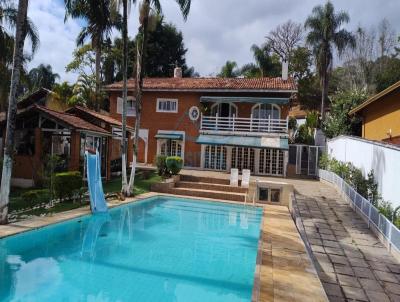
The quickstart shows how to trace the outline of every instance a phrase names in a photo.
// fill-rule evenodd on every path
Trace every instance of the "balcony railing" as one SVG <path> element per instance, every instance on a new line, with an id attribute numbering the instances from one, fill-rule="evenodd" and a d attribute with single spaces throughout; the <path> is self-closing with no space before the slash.
<path id="1" fill-rule="evenodd" d="M 239 118 L 234 116 L 230 117 L 206 116 L 201 116 L 201 131 L 218 132 L 239 132 L 246 133 L 244 132 L 257 133 L 264 133 L 287 134 L 288 132 L 288 119 L 277 119 L 267 118 L 269 119 L 253 118 L 252 116 L 249 118 Z"/>

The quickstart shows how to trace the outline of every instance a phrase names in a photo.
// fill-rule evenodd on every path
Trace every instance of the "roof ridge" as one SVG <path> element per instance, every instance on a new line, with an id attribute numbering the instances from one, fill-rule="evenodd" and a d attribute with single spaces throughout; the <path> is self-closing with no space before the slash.
<path id="1" fill-rule="evenodd" d="M 65 111 L 59 111 L 52 109 L 48 108 L 48 107 L 36 104 L 34 104 L 34 106 L 47 110 L 53 112 L 61 114 L 63 114 L 79 118 L 81 119 L 81 118 L 73 114 L 69 113 Z"/>

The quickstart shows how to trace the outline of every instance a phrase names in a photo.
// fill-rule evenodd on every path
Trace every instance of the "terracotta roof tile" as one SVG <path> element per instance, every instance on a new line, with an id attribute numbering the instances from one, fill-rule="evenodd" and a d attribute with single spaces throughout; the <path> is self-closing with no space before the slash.
<path id="1" fill-rule="evenodd" d="M 67 112 L 68 112 L 75 109 L 76 110 L 78 110 L 88 114 L 98 119 L 115 126 L 122 127 L 122 122 L 109 116 L 81 106 L 75 106 L 72 108 L 67 110 Z M 127 125 L 127 129 L 133 130 L 133 128 L 128 126 Z"/>
<path id="2" fill-rule="evenodd" d="M 109 132 L 80 118 L 74 115 L 67 113 L 55 111 L 45 107 L 38 105 L 34 105 L 34 108 L 49 115 L 54 118 L 59 120 L 79 130 L 83 130 L 105 134 L 110 134 Z"/>
<path id="3" fill-rule="evenodd" d="M 143 83 L 144 90 L 222 90 L 284 90 L 293 91 L 297 90 L 297 85 L 294 79 L 290 78 L 287 80 L 283 80 L 279 77 L 275 78 L 269 78 L 263 77 L 265 78 L 148 78 L 144 79 L 144 85 Z M 118 90 L 122 89 L 123 81 L 104 86 L 106 91 Z M 128 79 L 128 89 L 131 90 L 135 88 L 135 79 Z"/>

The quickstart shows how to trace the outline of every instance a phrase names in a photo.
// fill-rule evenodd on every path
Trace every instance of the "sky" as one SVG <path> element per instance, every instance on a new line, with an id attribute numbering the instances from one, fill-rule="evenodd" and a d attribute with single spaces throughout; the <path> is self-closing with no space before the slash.
<path id="1" fill-rule="evenodd" d="M 270 30 L 290 19 L 296 22 L 303 22 L 311 12 L 313 7 L 324 2 L 316 0 L 245 0 L 192 0 L 191 10 L 188 19 L 184 21 L 174 0 L 161 0 L 165 21 L 174 23 L 183 33 L 185 45 L 188 49 L 187 56 L 187 64 L 194 67 L 201 76 L 211 76 L 216 74 L 227 60 L 234 60 L 240 66 L 253 60 L 250 48 L 252 44 L 262 44 Z M 27 68 L 32 68 L 42 63 L 51 65 L 60 76 L 60 80 L 74 82 L 77 76 L 73 73 L 66 73 L 65 66 L 71 61 L 77 35 L 81 29 L 82 21 L 78 20 L 68 20 L 64 22 L 64 8 L 62 0 L 30 0 L 28 15 L 37 26 L 40 36 L 40 47 Z M 390 22 L 396 32 L 400 34 L 400 19 L 397 15 L 400 11 L 400 0 L 331 0 L 337 10 L 344 10 L 349 13 L 351 20 L 347 28 L 351 30 L 360 25 L 367 27 L 376 26 L 384 17 Z M 132 7 L 129 18 L 129 35 L 133 36 L 137 34 L 138 21 L 137 7 Z M 115 36 L 120 35 L 116 31 Z"/>

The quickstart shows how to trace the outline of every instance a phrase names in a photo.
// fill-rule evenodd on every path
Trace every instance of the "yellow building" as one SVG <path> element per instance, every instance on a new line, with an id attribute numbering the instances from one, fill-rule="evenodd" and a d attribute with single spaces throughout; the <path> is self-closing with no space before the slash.
<path id="1" fill-rule="evenodd" d="M 366 139 L 386 142 L 400 145 L 400 81 L 372 97 L 349 112 L 350 115 L 356 114 L 362 117 L 362 137 Z"/>

